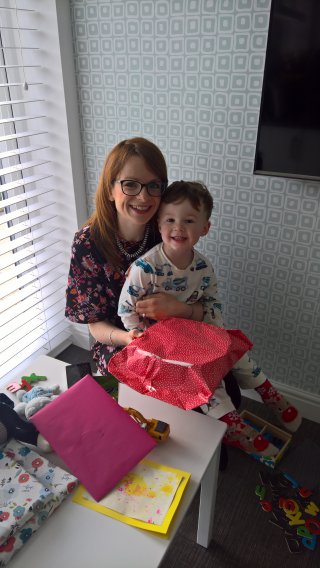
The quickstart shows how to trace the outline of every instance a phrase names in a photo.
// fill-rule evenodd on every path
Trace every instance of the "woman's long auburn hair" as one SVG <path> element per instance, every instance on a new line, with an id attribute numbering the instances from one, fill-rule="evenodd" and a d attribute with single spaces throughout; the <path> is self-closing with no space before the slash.
<path id="1" fill-rule="evenodd" d="M 84 225 L 90 225 L 92 237 L 100 253 L 109 262 L 116 268 L 122 268 L 122 259 L 116 243 L 115 237 L 118 230 L 117 214 L 114 202 L 110 200 L 113 185 L 119 174 L 129 159 L 134 156 L 141 157 L 149 167 L 161 181 L 167 182 L 167 169 L 165 159 L 159 148 L 153 142 L 141 137 L 136 137 L 130 139 L 124 140 L 117 144 L 106 157 L 97 188 L 95 199 L 96 209 Z M 153 218 L 150 222 L 154 231 L 157 231 L 156 218 Z"/>

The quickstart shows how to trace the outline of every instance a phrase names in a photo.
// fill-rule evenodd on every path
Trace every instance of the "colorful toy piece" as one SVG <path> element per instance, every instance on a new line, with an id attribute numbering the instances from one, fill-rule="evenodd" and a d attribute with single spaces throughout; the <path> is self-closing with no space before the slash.
<path id="1" fill-rule="evenodd" d="M 27 380 L 23 379 L 21 381 L 21 388 L 26 391 L 30 391 L 32 388 L 32 386 Z"/>
<path id="2" fill-rule="evenodd" d="M 21 390 L 22 386 L 22 385 L 16 382 L 12 383 L 11 383 L 6 387 L 9 392 L 14 393 L 18 391 L 19 390 Z"/>
<path id="3" fill-rule="evenodd" d="M 256 486 L 255 493 L 259 498 L 259 504 L 262 510 L 267 513 L 271 513 L 268 520 L 273 525 L 281 530 L 289 550 L 292 553 L 301 553 L 305 547 L 313 552 L 317 546 L 320 534 L 320 507 L 315 502 L 310 500 L 313 494 L 311 490 L 303 486 L 300 486 L 299 482 L 289 474 L 285 472 L 276 473 L 272 472 L 268 473 L 259 471 L 261 484 Z"/>
<path id="4" fill-rule="evenodd" d="M 22 389 L 22 390 L 26 391 L 30 391 L 32 388 L 31 384 L 27 381 L 24 379 L 22 379 L 20 384 L 15 382 L 16 383 L 12 383 L 7 386 L 7 390 L 12 393 L 15 393 Z"/>
<path id="5" fill-rule="evenodd" d="M 21 378 L 21 382 L 20 384 L 16 382 L 12 383 L 11 383 L 7 386 L 7 390 L 12 393 L 16 393 L 18 391 L 22 389 L 26 391 L 30 391 L 32 388 L 32 383 L 40 381 L 44 381 L 47 380 L 47 377 L 38 375 L 36 373 L 32 373 L 28 376 L 22 376 Z"/>
<path id="6" fill-rule="evenodd" d="M 47 377 L 45 376 L 36 375 L 35 373 L 32 373 L 28 376 L 22 376 L 21 379 L 26 381 L 29 383 L 37 382 L 39 381 L 43 381 L 47 380 Z"/>
<path id="7" fill-rule="evenodd" d="M 250 424 L 250 426 L 256 429 L 262 435 L 257 437 L 258 440 L 261 439 L 261 445 L 265 441 L 271 442 L 279 451 L 273 456 L 260 456 L 262 455 L 251 453 L 251 457 L 273 469 L 278 464 L 291 441 L 292 437 L 290 434 L 268 422 L 248 411 L 244 410 L 240 415 L 243 419 L 245 423 Z M 257 450 L 261 450 L 264 447 L 257 447 Z"/>

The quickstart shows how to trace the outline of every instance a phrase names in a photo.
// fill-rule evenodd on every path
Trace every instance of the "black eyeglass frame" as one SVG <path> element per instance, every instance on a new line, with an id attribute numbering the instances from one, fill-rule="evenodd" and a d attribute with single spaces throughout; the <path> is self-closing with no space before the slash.
<path id="1" fill-rule="evenodd" d="M 124 179 L 122 180 L 115 180 L 114 184 L 115 183 L 120 183 L 122 192 L 126 195 L 131 196 L 136 196 L 140 194 L 144 187 L 146 187 L 147 192 L 150 196 L 155 197 L 161 197 L 164 193 L 166 190 L 168 185 L 168 181 L 162 181 L 158 182 L 154 181 L 147 183 L 144 184 L 136 180 L 128 179 Z M 136 193 L 129 193 L 129 194 L 124 191 L 123 184 L 125 182 L 133 182 L 140 185 L 140 190 Z M 156 183 L 160 185 L 160 193 L 158 194 L 150 193 L 149 186 L 150 185 L 154 184 Z"/>

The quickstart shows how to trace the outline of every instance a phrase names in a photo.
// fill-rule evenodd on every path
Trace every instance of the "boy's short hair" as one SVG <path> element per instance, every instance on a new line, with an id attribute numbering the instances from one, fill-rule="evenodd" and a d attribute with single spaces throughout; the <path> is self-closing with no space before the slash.
<path id="1" fill-rule="evenodd" d="M 190 181 L 184 181 L 183 180 L 174 182 L 168 186 L 162 197 L 161 203 L 165 203 L 168 204 L 181 201 L 188 199 L 192 205 L 197 210 L 199 210 L 202 203 L 208 220 L 209 220 L 213 209 L 213 199 L 207 187 L 200 182 Z"/>

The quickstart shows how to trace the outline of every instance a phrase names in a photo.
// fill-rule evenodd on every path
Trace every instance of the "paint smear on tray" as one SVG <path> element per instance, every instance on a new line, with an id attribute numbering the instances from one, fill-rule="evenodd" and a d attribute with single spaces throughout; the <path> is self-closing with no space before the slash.
<path id="1" fill-rule="evenodd" d="M 124 477 L 112 491 L 98 503 L 102 505 L 129 517 L 153 524 L 161 525 L 166 515 L 181 481 L 181 476 L 177 474 L 156 468 L 140 463 Z"/>

